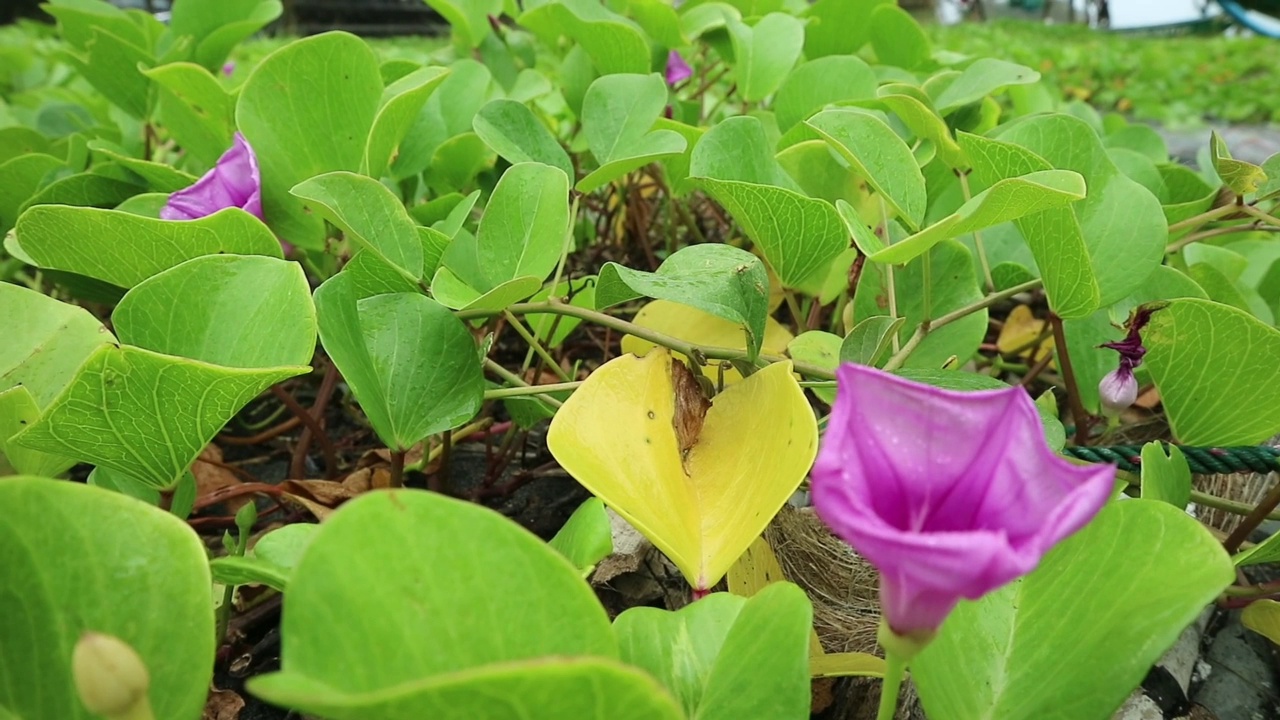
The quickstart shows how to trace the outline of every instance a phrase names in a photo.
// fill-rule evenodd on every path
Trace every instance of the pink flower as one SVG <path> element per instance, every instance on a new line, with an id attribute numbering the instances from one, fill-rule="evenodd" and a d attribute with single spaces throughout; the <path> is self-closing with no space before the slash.
<path id="1" fill-rule="evenodd" d="M 233 61 L 228 61 L 222 66 L 221 70 L 223 75 L 229 77 L 234 73 L 237 64 Z"/>
<path id="2" fill-rule="evenodd" d="M 665 73 L 666 82 L 670 86 L 674 86 L 686 80 L 692 76 L 693 72 L 691 68 L 677 51 L 673 50 L 669 52 Z"/>
<path id="3" fill-rule="evenodd" d="M 234 137 L 233 146 L 221 156 L 214 167 L 194 184 L 171 194 L 167 203 L 160 213 L 161 218 L 167 220 L 194 220 L 230 207 L 238 207 L 262 220 L 261 183 L 256 156 L 242 134 L 237 132 Z"/>
<path id="4" fill-rule="evenodd" d="M 1138 395 L 1139 387 L 1131 366 L 1127 360 L 1122 359 L 1117 369 L 1107 374 L 1099 383 L 1098 391 L 1103 413 L 1111 415 L 1117 415 L 1134 404 Z"/>
<path id="5" fill-rule="evenodd" d="M 1055 455 L 1046 443 L 1041 421 L 1030 397 L 1019 388 L 979 391 L 952 391 L 914 382 L 868 367 L 847 364 L 838 369 L 838 396 L 812 474 L 813 505 L 824 522 L 881 572 L 881 608 L 889 628 L 899 636 L 927 636 L 936 630 L 961 598 L 976 599 L 1032 571 L 1050 548 L 1086 525 L 1106 503 L 1113 489 L 1115 468 L 1108 465 L 1077 466 Z"/>

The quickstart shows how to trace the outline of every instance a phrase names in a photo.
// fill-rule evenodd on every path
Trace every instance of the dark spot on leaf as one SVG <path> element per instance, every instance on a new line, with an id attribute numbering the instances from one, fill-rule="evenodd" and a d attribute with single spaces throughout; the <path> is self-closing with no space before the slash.
<path id="1" fill-rule="evenodd" d="M 647 413 L 647 417 L 652 420 L 652 419 L 656 419 L 656 415 L 654 411 L 650 409 Z"/>

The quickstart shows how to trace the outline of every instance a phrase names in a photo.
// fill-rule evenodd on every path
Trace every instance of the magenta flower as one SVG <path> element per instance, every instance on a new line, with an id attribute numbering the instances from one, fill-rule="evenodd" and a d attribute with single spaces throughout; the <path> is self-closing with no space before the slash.
<path id="1" fill-rule="evenodd" d="M 261 183 L 256 156 L 242 134 L 237 131 L 231 148 L 221 156 L 214 167 L 194 184 L 171 194 L 167 203 L 160 213 L 161 218 L 167 220 L 194 220 L 230 207 L 238 207 L 262 220 Z"/>
<path id="2" fill-rule="evenodd" d="M 665 75 L 666 81 L 669 86 L 674 86 L 686 80 L 692 76 L 693 72 L 691 68 L 677 51 L 671 50 L 669 53 L 665 71 Z"/>
<path id="3" fill-rule="evenodd" d="M 223 75 L 229 77 L 234 73 L 237 64 L 233 61 L 228 61 L 222 66 L 221 70 Z"/>
<path id="4" fill-rule="evenodd" d="M 940 389 L 867 367 L 847 364 L 838 369 L 838 395 L 812 474 L 813 505 L 824 522 L 881 572 L 881 610 L 890 629 L 899 636 L 930 637 L 961 598 L 976 599 L 1033 570 L 1051 547 L 1087 524 L 1106 503 L 1113 489 L 1115 467 L 1108 465 L 1076 466 L 1054 454 L 1048 445 L 1032 399 L 1019 387 L 973 392 Z"/>

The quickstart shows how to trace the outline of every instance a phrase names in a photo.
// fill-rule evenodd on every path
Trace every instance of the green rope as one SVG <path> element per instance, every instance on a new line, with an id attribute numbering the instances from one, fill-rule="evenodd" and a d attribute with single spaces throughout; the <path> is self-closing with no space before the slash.
<path id="1" fill-rule="evenodd" d="M 1223 474 L 1280 472 L 1280 449 L 1266 446 L 1212 447 L 1177 446 L 1183 453 L 1193 474 Z M 1140 470 L 1142 445 L 1117 445 L 1108 447 L 1072 446 L 1063 448 L 1065 454 L 1084 461 L 1115 464 L 1121 471 L 1136 472 Z"/>

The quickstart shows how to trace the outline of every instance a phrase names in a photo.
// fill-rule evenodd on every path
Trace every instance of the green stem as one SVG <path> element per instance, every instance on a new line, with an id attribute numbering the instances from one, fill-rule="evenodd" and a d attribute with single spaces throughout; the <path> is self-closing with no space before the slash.
<path id="1" fill-rule="evenodd" d="M 523 388 L 533 387 L 518 376 L 487 357 L 484 362 L 486 369 L 498 376 L 512 385 Z M 553 406 L 555 409 L 560 407 L 564 404 L 555 398 L 543 396 L 539 398 L 541 401 Z M 565 304 L 564 307 L 574 307 Z"/>
<path id="2" fill-rule="evenodd" d="M 931 261 L 931 250 L 926 249 L 921 258 L 922 266 L 922 280 L 923 284 L 922 293 L 922 324 L 929 324 L 932 314 L 932 309 L 931 286 L 932 282 Z"/>
<path id="3" fill-rule="evenodd" d="M 1265 212 L 1251 205 L 1246 204 L 1238 207 L 1246 213 L 1254 217 L 1258 220 L 1269 225 L 1280 227 L 1280 219 L 1276 218 Z"/>
<path id="4" fill-rule="evenodd" d="M 1021 293 L 1033 290 L 1041 286 L 1041 280 L 1035 279 L 986 296 L 980 300 L 969 304 L 943 315 L 936 319 L 922 323 L 903 347 L 894 353 L 884 367 L 887 372 L 900 368 L 911 353 L 929 333 L 976 312 Z"/>
<path id="5" fill-rule="evenodd" d="M 552 370 L 563 382 L 570 382 L 571 379 L 561 366 L 548 352 L 531 332 L 526 328 L 520 320 L 507 310 L 503 312 L 512 328 L 522 337 L 530 347 Z"/>
<path id="6" fill-rule="evenodd" d="M 897 707 L 897 701 L 902 681 L 905 674 L 905 664 L 897 653 L 886 652 L 886 670 L 881 691 L 877 720 L 893 720 Z"/>
<path id="7" fill-rule="evenodd" d="M 485 400 L 535 395 L 568 390 L 575 390 L 582 385 L 583 381 L 536 385 L 523 387 L 502 388 L 485 391 L 484 396 Z"/>
<path id="8" fill-rule="evenodd" d="M 892 263 L 885 266 L 888 307 L 890 317 L 895 320 L 898 318 L 895 273 Z M 892 243 L 888 229 L 889 222 L 887 204 L 882 196 L 880 196 L 881 224 L 881 231 L 886 247 Z M 891 339 L 892 347 L 895 354 L 900 352 L 899 339 L 898 335 L 895 331 Z"/>
<path id="9" fill-rule="evenodd" d="M 994 292 L 995 286 L 989 262 L 986 254 L 984 244 L 980 232 L 974 230 L 973 237 L 983 274 L 987 292 Z M 967 203 L 971 198 L 971 192 L 967 177 L 967 173 L 960 173 L 958 174 L 963 194 L 963 198 Z"/>
<path id="10" fill-rule="evenodd" d="M 565 315 L 583 320 L 649 341 L 691 358 L 700 364 L 705 364 L 707 360 L 746 360 L 749 354 L 743 349 L 697 345 L 600 312 L 567 304 L 554 299 L 545 302 L 531 303 L 519 303 L 508 307 L 505 312 L 517 315 L 545 313 Z M 834 380 L 834 371 L 806 363 L 792 361 L 793 368 L 801 374 L 820 379 Z M 486 361 L 486 368 L 515 385 L 524 386 L 529 385 L 500 366 Z M 454 313 L 459 319 L 467 320 L 493 315 L 493 311 L 471 310 Z M 771 363 L 791 359 L 783 356 L 761 354 L 760 359 Z M 551 398 L 544 398 L 546 402 L 553 402 Z"/>
<path id="11" fill-rule="evenodd" d="M 1197 228 L 1204 224 L 1213 220 L 1227 216 L 1240 210 L 1242 207 L 1232 204 L 1228 204 L 1208 210 L 1202 213 L 1169 226 L 1167 231 L 1172 234 L 1185 230 Z"/>

